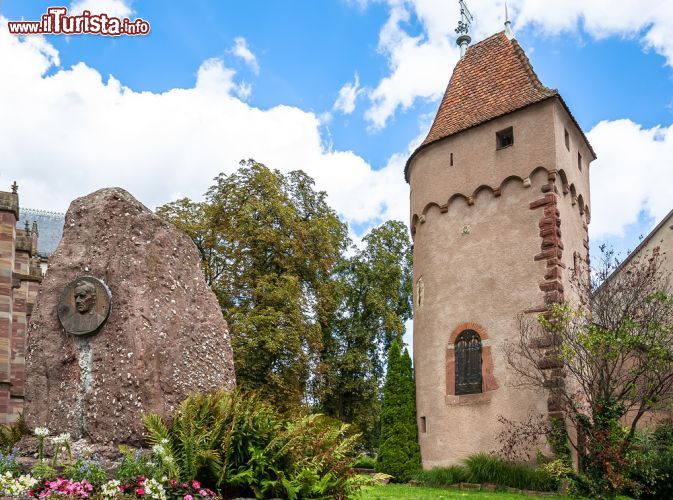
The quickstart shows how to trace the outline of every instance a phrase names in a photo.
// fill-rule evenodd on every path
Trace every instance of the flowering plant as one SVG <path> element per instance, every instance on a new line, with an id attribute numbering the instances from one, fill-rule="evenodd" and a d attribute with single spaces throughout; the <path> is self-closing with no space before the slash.
<path id="1" fill-rule="evenodd" d="M 15 449 L 10 453 L 5 454 L 0 451 L 0 474 L 4 474 L 6 472 L 10 472 L 11 476 L 15 476 L 19 474 L 20 470 L 19 465 L 17 461 L 17 450 Z"/>
<path id="2" fill-rule="evenodd" d="M 67 452 L 69 459 L 73 460 L 72 459 L 72 455 L 70 443 L 71 437 L 69 433 L 61 433 L 51 439 L 53 447 L 53 462 L 52 466 L 55 467 L 58 465 L 58 459 L 61 451 L 64 450 Z"/>
<path id="3" fill-rule="evenodd" d="M 122 493 L 120 488 L 121 484 L 119 480 L 113 479 L 103 484 L 101 488 L 101 493 L 104 498 L 109 499 L 115 498 Z"/>
<path id="4" fill-rule="evenodd" d="M 187 482 L 179 482 L 173 479 L 168 481 L 167 487 L 169 495 L 173 498 L 176 497 L 185 500 L 189 500 L 209 498 L 215 498 L 216 494 L 211 490 L 203 487 L 198 481 L 194 480 Z"/>
<path id="5" fill-rule="evenodd" d="M 81 481 L 85 479 L 96 488 L 104 483 L 108 480 L 107 474 L 103 467 L 97 462 L 95 458 L 89 459 L 78 457 L 76 461 L 67 466 L 63 470 L 63 476 L 76 481 Z"/>
<path id="6" fill-rule="evenodd" d="M 45 427 L 36 427 L 33 432 L 38 439 L 38 453 L 39 459 L 41 462 L 44 458 L 44 442 L 45 438 L 49 435 L 49 430 Z"/>
<path id="7" fill-rule="evenodd" d="M 148 479 L 143 476 L 138 476 L 135 480 L 127 483 L 118 485 L 118 489 L 119 493 L 125 496 L 132 496 L 145 497 L 160 500 L 166 500 L 166 493 L 164 488 L 158 481 L 153 478 Z"/>
<path id="8" fill-rule="evenodd" d="M 76 497 L 84 498 L 89 497 L 93 490 L 93 486 L 85 480 L 79 482 L 59 477 L 52 481 L 45 481 L 44 484 L 28 492 L 27 495 L 30 496 L 42 498 L 48 498 L 54 495 Z"/>
<path id="9" fill-rule="evenodd" d="M 38 481 L 29 475 L 23 475 L 17 478 L 13 477 L 11 472 L 8 471 L 1 475 L 0 476 L 0 494 L 3 496 L 25 496 L 37 485 Z"/>
<path id="10" fill-rule="evenodd" d="M 179 478 L 179 470 L 177 467 L 172 451 L 169 440 L 164 438 L 152 447 L 152 454 L 157 460 L 163 473 L 171 479 L 175 479 Z"/>

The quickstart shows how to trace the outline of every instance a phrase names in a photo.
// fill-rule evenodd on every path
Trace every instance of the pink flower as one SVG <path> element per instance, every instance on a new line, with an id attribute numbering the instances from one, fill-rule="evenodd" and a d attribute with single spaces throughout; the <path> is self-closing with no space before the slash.
<path id="1" fill-rule="evenodd" d="M 144 495 L 145 494 L 145 490 L 142 488 L 137 488 L 136 491 L 136 493 L 140 496 Z"/>
<path id="2" fill-rule="evenodd" d="M 183 498 L 183 500 L 193 500 L 193 499 L 192 495 L 185 495 Z"/>
<path id="3" fill-rule="evenodd" d="M 202 489 L 200 490 L 199 491 L 199 495 L 204 496 L 202 497 L 209 496 L 207 492 L 205 491 L 207 490 Z"/>
<path id="4" fill-rule="evenodd" d="M 196 489 L 200 489 L 201 487 L 200 483 L 198 481 L 194 480 L 191 482 L 192 488 Z"/>

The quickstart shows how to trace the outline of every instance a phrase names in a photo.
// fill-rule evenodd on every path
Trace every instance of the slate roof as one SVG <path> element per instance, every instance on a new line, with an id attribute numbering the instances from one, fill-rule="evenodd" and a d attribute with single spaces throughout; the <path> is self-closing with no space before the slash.
<path id="1" fill-rule="evenodd" d="M 539 80 L 522 48 L 515 39 L 509 39 L 504 31 L 496 34 L 468 48 L 465 56 L 456 65 L 433 123 L 427 136 L 423 142 L 410 157 L 405 168 L 405 178 L 408 182 L 409 162 L 418 152 L 428 145 L 452 135 L 498 117 L 544 100 L 555 97 L 560 100 L 579 129 L 595 158 L 595 153 L 557 90 L 545 87 Z"/>
<path id="2" fill-rule="evenodd" d="M 25 223 L 27 220 L 32 229 L 32 223 L 37 221 L 38 233 L 38 255 L 45 257 L 50 256 L 56 249 L 62 237 L 65 215 L 61 213 L 24 208 L 20 208 L 19 215 L 20 219 L 17 222 L 17 229 L 25 229 Z"/>

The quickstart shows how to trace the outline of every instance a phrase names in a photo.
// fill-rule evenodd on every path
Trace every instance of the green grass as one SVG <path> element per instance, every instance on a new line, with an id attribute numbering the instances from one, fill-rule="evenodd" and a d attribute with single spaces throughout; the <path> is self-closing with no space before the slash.
<path id="1" fill-rule="evenodd" d="M 356 500 L 440 500 L 459 499 L 478 500 L 482 499 L 489 500 L 517 500 L 539 498 L 552 499 L 561 497 L 533 497 L 515 493 L 501 492 L 474 492 L 451 489 L 420 487 L 397 484 L 391 484 L 384 486 L 368 487 L 364 487 L 359 494 L 353 497 Z"/>

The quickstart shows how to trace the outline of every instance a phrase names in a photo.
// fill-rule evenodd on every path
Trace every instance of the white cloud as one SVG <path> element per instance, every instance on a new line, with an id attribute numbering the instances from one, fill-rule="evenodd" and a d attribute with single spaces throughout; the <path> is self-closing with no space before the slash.
<path id="1" fill-rule="evenodd" d="M 182 195 L 199 199 L 219 172 L 234 172 L 240 159 L 252 158 L 285 172 L 300 168 L 315 178 L 317 187 L 328 192 L 330 204 L 351 223 L 364 223 L 393 218 L 408 219 L 408 188 L 403 179 L 404 155 L 397 156 L 382 170 L 376 171 L 361 157 L 350 151 L 333 150 L 322 143 L 320 118 L 313 113 L 294 107 L 280 105 L 269 109 L 255 108 L 236 96 L 246 92 L 244 84 L 238 83 L 235 72 L 218 59 L 205 60 L 198 70 L 194 87 L 172 89 L 162 93 L 132 91 L 112 75 L 104 79 L 98 71 L 81 62 L 69 68 L 56 68 L 59 53 L 41 37 L 20 38 L 8 35 L 5 18 L 0 18 L 0 105 L 4 119 L 0 121 L 0 189 L 8 189 L 14 179 L 20 184 L 21 206 L 64 211 L 72 199 L 103 187 L 122 186 L 152 209 Z"/>
<path id="2" fill-rule="evenodd" d="M 255 55 L 249 48 L 246 39 L 243 37 L 237 37 L 234 41 L 235 44 L 231 51 L 234 55 L 242 59 L 252 70 L 256 74 L 258 74 L 260 69 L 257 59 Z"/>
<path id="3" fill-rule="evenodd" d="M 450 69 L 458 59 L 458 49 L 450 43 L 448 35 L 448 26 L 443 27 L 435 23 L 435 17 L 430 16 L 426 19 L 421 17 L 425 11 L 417 9 L 417 15 L 425 20 L 426 33 L 416 36 L 409 35 L 403 27 L 410 17 L 410 5 L 406 2 L 391 2 L 391 13 L 379 36 L 379 51 L 387 57 L 390 69 L 390 75 L 382 79 L 368 94 L 372 104 L 365 114 L 373 129 L 381 129 L 400 107 L 404 109 L 409 108 L 419 98 L 436 100 L 441 96 L 450 75 Z M 432 8 L 441 11 L 448 10 L 447 2 L 436 2 Z"/>
<path id="4" fill-rule="evenodd" d="M 104 13 L 111 17 L 124 18 L 129 17 L 133 12 L 130 5 L 132 1 L 128 0 L 74 0 L 71 4 L 68 10 L 70 15 L 76 15 L 81 14 L 85 9 L 93 14 L 97 14 Z"/>
<path id="5" fill-rule="evenodd" d="M 458 59 L 458 50 L 455 44 L 456 35 L 453 30 L 457 25 L 459 14 L 457 3 L 440 0 L 381 0 L 389 5 L 389 16 L 379 35 L 379 51 L 387 58 L 390 72 L 378 82 L 369 94 L 371 105 L 364 115 L 374 129 L 381 129 L 396 112 L 411 107 L 419 99 L 439 99 L 444 91 L 452 69 Z M 509 0 L 507 4 L 514 27 L 521 29 L 532 24 L 543 33 L 578 32 L 580 26 L 592 37 L 598 39 L 610 36 L 619 36 L 637 39 L 647 49 L 652 49 L 666 58 L 668 65 L 673 66 L 673 2 L 657 0 L 625 0 L 618 2 L 611 0 L 569 0 L 562 2 L 551 2 L 536 0 Z M 503 29 L 504 15 L 504 0 L 469 2 L 475 19 L 471 34 L 475 42 Z M 407 27 L 413 13 L 419 21 L 423 32 L 415 35 L 409 34 Z M 356 5 L 361 6 L 373 1 L 359 0 Z"/>
<path id="6" fill-rule="evenodd" d="M 640 211 L 645 210 L 659 222 L 673 207 L 673 126 L 645 129 L 629 120 L 601 121 L 588 133 L 588 137 L 597 153 L 598 159 L 591 165 L 591 200 L 592 214 L 590 227 L 591 237 L 599 239 L 610 236 L 622 236 L 626 225 L 637 222 Z"/>
<path id="7" fill-rule="evenodd" d="M 361 93 L 359 76 L 356 72 L 353 83 L 349 82 L 343 85 L 339 91 L 338 96 L 333 106 L 334 110 L 340 111 L 345 114 L 351 114 L 355 109 L 356 100 L 359 94 Z"/>

